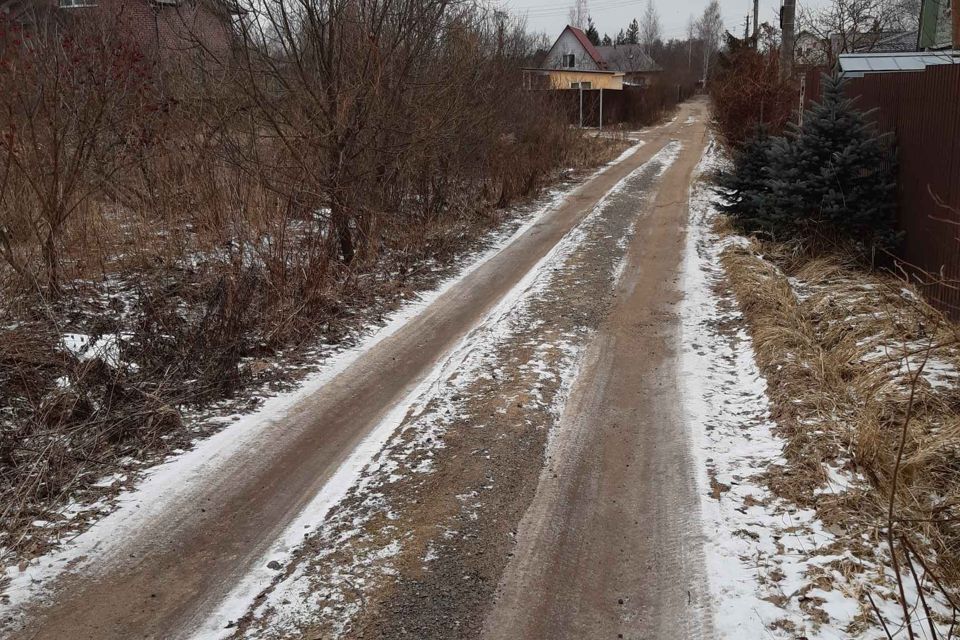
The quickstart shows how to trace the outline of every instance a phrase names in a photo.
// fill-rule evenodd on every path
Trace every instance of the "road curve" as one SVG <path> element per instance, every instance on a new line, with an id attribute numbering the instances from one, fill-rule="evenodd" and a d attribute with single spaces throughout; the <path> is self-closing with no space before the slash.
<path id="1" fill-rule="evenodd" d="M 702 135 L 702 124 L 693 129 L 679 120 L 647 132 L 640 150 L 588 181 L 502 251 L 464 278 L 391 336 L 376 344 L 316 392 L 296 405 L 267 431 L 269 442 L 234 453 L 203 486 L 195 486 L 160 505 L 148 525 L 114 545 L 108 558 L 86 558 L 99 566 L 96 576 L 66 571 L 52 585 L 48 597 L 25 606 L 26 625 L 9 637 L 43 639 L 184 638 L 206 621 L 232 588 L 250 571 L 359 444 L 396 404 L 415 388 L 433 367 L 537 261 L 580 221 L 615 184 L 654 155 L 672 137 L 690 138 L 695 128 Z M 645 230 L 635 243 L 660 242 L 679 259 L 680 249 L 673 245 L 680 230 L 670 230 L 653 239 Z M 650 475 L 623 480 L 651 480 Z"/>

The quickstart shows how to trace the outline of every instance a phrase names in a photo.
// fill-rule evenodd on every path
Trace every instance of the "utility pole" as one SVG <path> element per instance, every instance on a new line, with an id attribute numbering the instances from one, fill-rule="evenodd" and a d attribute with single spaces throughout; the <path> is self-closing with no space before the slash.
<path id="1" fill-rule="evenodd" d="M 754 0 L 753 5 L 753 32 L 754 46 L 758 47 L 759 40 L 758 29 L 758 18 L 759 0 Z"/>
<path id="2" fill-rule="evenodd" d="M 793 73 L 793 63 L 795 36 L 795 0 L 783 0 L 780 18 L 782 32 L 780 58 L 780 73 L 781 79 L 788 79 L 792 77 Z"/>

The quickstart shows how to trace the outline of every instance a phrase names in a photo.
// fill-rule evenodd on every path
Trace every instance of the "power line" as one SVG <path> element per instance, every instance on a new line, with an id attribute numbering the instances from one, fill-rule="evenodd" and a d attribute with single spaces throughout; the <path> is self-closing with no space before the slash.
<path id="1" fill-rule="evenodd" d="M 546 17 L 566 15 L 570 10 L 567 8 L 558 8 L 555 4 L 548 8 L 511 7 L 507 5 L 510 11 L 518 15 L 527 15 L 533 17 Z M 613 9 L 636 6 L 640 9 L 639 3 L 634 0 L 614 0 L 610 2 L 598 3 L 593 4 L 590 8 L 591 13 Z"/>

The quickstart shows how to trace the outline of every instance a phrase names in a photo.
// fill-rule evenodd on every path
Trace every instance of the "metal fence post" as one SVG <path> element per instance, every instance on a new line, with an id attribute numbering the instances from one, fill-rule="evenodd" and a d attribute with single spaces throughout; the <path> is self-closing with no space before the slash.
<path id="1" fill-rule="evenodd" d="M 579 89 L 579 126 L 582 130 L 583 126 L 583 93 L 582 82 L 578 83 Z"/>

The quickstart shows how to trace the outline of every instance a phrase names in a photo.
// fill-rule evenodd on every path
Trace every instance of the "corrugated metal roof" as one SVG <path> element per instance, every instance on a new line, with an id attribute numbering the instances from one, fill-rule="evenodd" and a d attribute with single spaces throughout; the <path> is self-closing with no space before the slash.
<path id="1" fill-rule="evenodd" d="M 960 52 L 949 51 L 939 52 L 916 52 L 858 53 L 840 54 L 838 63 L 841 75 L 852 77 L 859 77 L 865 74 L 920 71 L 931 65 L 960 63 Z"/>

